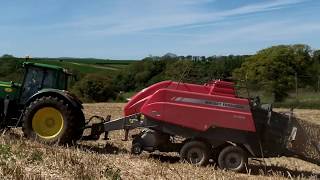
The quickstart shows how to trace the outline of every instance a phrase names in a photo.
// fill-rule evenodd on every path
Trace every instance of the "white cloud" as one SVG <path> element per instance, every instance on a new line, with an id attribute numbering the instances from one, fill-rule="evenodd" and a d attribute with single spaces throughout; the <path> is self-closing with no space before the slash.
<path id="1" fill-rule="evenodd" d="M 200 4 L 209 3 L 215 2 L 217 0 L 182 0 L 179 2 L 181 2 L 188 5 Z"/>
<path id="2" fill-rule="evenodd" d="M 213 23 L 222 21 L 231 17 L 255 13 L 275 10 L 285 8 L 288 6 L 304 2 L 309 0 L 269 0 L 263 3 L 257 3 L 246 5 L 232 9 L 220 11 L 214 10 L 206 10 L 194 8 L 194 5 L 201 5 L 209 3 L 218 3 L 218 0 L 164 0 L 160 1 L 152 0 L 139 0 L 141 1 L 124 0 L 115 5 L 114 10 L 106 13 L 105 15 L 90 17 L 82 17 L 77 20 L 55 24 L 32 27 L 30 28 L 43 28 L 47 29 L 58 28 L 62 29 L 69 28 L 77 29 L 78 32 L 89 35 L 107 35 L 126 34 L 138 32 L 147 32 L 156 29 L 162 29 L 175 27 L 186 28 L 195 28 L 204 27 Z"/>
<path id="3" fill-rule="evenodd" d="M 314 33 L 320 31 L 320 24 L 317 22 L 305 22 L 298 24 L 294 20 L 290 21 L 276 21 L 264 22 L 256 24 L 252 24 L 240 27 L 236 29 L 224 31 L 218 31 L 210 33 L 205 34 L 201 37 L 196 37 L 189 43 L 200 45 L 216 44 L 221 43 L 226 43 L 226 44 L 234 42 L 237 43 L 268 42 L 273 41 L 288 41 L 297 40 L 302 35 Z"/>
<path id="4" fill-rule="evenodd" d="M 48 25 L 29 27 L 32 28 L 39 29 L 43 28 L 48 29 L 77 29 L 79 34 L 91 36 L 103 36 L 127 34 L 139 32 L 152 33 L 156 33 L 152 30 L 171 28 L 198 28 L 205 27 L 213 23 L 229 22 L 226 20 L 231 17 L 275 10 L 285 8 L 291 5 L 304 2 L 309 0 L 269 0 L 262 3 L 257 3 L 246 5 L 231 9 L 219 11 L 212 10 L 213 12 L 204 11 L 201 9 L 194 9 L 193 5 L 197 4 L 218 3 L 218 0 L 166 0 L 158 1 L 142 0 L 140 1 L 124 0 L 115 11 L 107 12 L 106 15 L 82 18 L 74 21 Z M 271 27 L 280 26 L 286 23 L 272 22 L 266 23 L 249 25 L 248 27 L 240 27 L 229 32 L 228 31 L 229 37 L 236 36 L 240 34 L 245 34 L 251 32 L 256 32 L 259 28 L 263 31 Z M 227 32 L 222 32 L 219 38 L 213 37 L 211 35 L 180 33 L 173 33 L 171 34 L 167 32 L 166 35 L 181 36 L 189 36 L 204 37 L 207 39 L 203 42 L 207 41 L 214 41 L 220 39 Z M 157 7 L 157 9 L 148 9 L 151 7 Z M 133 3 L 134 7 L 129 6 Z M 302 27 L 300 25 L 300 32 Z M 166 33 L 160 33 L 163 35 Z"/>
<path id="5" fill-rule="evenodd" d="M 272 0 L 274 1 L 269 1 L 265 3 L 253 4 L 244 6 L 220 13 L 220 16 L 226 17 L 227 16 L 232 16 L 237 15 L 248 14 L 252 13 L 268 11 L 272 10 L 279 9 L 283 8 L 289 5 L 300 3 L 305 1 L 307 0 Z"/>
<path id="6" fill-rule="evenodd" d="M 230 17 L 249 14 L 253 13 L 262 12 L 285 8 L 286 6 L 303 2 L 306 0 L 274 0 L 256 4 L 252 4 L 228 10 L 221 11 L 209 12 L 196 11 L 192 9 L 190 10 L 187 8 L 183 9 L 179 8 L 181 4 L 176 1 L 171 1 L 165 0 L 161 1 L 154 6 L 160 9 L 154 14 L 141 14 L 137 15 L 133 14 L 127 14 L 126 18 L 122 19 L 118 19 L 116 16 L 114 19 L 108 17 L 102 18 L 92 19 L 88 24 L 81 22 L 82 26 L 87 26 L 94 25 L 93 21 L 97 25 L 101 25 L 94 30 L 89 32 L 93 34 L 104 35 L 108 35 L 128 33 L 158 29 L 175 27 L 184 26 L 198 26 L 202 24 L 216 22 Z M 184 0 L 182 4 L 204 3 L 212 2 L 212 0 Z M 164 8 L 164 12 L 160 11 Z M 167 9 L 172 9 L 171 11 Z"/>

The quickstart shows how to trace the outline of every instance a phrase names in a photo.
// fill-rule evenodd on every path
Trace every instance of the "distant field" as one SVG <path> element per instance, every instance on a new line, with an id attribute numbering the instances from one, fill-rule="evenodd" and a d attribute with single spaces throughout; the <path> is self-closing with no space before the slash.
<path id="1" fill-rule="evenodd" d="M 273 101 L 273 97 L 272 99 L 271 95 L 267 95 L 260 91 L 255 91 L 251 90 L 250 89 L 248 94 L 248 90 L 242 89 L 237 91 L 240 97 L 248 97 L 248 95 L 250 95 L 250 97 L 254 97 L 259 96 L 261 100 L 261 102 L 265 104 L 268 103 L 268 104 L 272 102 L 274 106 L 274 107 L 283 108 L 292 108 L 290 107 L 301 109 L 320 109 L 320 91 L 317 92 L 313 90 L 309 89 L 299 89 L 298 92 L 298 97 L 295 92 L 288 92 L 289 96 L 288 97 L 283 100 L 285 101 L 279 102 L 273 103 Z"/>
<path id="2" fill-rule="evenodd" d="M 33 59 L 29 61 L 34 62 L 48 64 L 55 65 L 63 67 L 72 71 L 75 71 L 86 74 L 89 73 L 108 73 L 120 70 L 124 68 L 130 64 L 136 62 L 133 60 L 112 60 L 92 59 L 81 59 L 67 58 L 65 59 L 61 58 L 43 59 L 37 58 L 33 58 Z"/>
<path id="3" fill-rule="evenodd" d="M 278 107 L 285 107 L 289 108 L 291 107 L 303 109 L 320 109 L 320 92 L 311 91 L 309 90 L 299 89 L 297 97 L 295 93 L 290 93 L 288 98 L 283 101 L 284 102 L 278 103 L 275 105 Z"/>

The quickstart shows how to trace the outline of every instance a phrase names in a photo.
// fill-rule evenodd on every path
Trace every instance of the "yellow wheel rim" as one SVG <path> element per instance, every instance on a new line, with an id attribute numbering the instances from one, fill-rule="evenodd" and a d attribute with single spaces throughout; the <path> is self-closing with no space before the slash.
<path id="1" fill-rule="evenodd" d="M 57 109 L 50 107 L 46 107 L 38 110 L 35 114 L 32 120 L 32 127 L 35 133 L 42 138 L 46 139 L 50 139 L 54 138 L 58 136 L 62 130 L 64 125 L 64 120 L 62 114 Z"/>

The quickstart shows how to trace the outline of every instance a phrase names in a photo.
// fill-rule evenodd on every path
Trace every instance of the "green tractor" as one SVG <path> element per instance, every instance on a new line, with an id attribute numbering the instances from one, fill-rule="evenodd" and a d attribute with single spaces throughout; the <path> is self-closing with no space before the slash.
<path id="1" fill-rule="evenodd" d="M 68 80 L 71 75 L 63 68 L 57 66 L 28 62 L 23 63 L 25 70 L 23 81 L 19 84 L 14 82 L 0 82 L 0 129 L 3 129 L 7 127 L 22 127 L 25 137 L 47 143 L 59 143 L 61 144 L 72 143 L 81 138 L 85 124 L 85 118 L 82 111 L 83 107 L 81 101 L 67 91 Z"/>

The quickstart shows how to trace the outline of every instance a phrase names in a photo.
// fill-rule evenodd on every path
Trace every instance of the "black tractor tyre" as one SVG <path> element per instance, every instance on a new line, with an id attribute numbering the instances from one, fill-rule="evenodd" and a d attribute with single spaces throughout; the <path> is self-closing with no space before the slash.
<path id="1" fill-rule="evenodd" d="M 75 123 L 75 129 L 74 138 L 73 136 L 74 141 L 76 141 L 82 138 L 84 130 L 85 124 L 85 117 L 83 111 L 81 109 L 77 109 L 75 110 L 77 114 L 77 115 L 75 119 L 77 123 Z"/>
<path id="2" fill-rule="evenodd" d="M 218 164 L 221 169 L 224 169 L 236 172 L 244 172 L 246 169 L 248 162 L 248 158 L 247 154 L 242 148 L 238 146 L 234 146 L 230 145 L 222 149 L 223 150 L 219 153 L 218 160 Z"/>
<path id="3" fill-rule="evenodd" d="M 210 155 L 210 148 L 206 143 L 199 141 L 188 141 L 190 142 L 186 142 L 182 147 L 180 151 L 180 156 L 181 160 L 187 161 L 189 163 L 199 166 L 204 166 L 208 164 L 209 163 Z"/>
<path id="4" fill-rule="evenodd" d="M 73 144 L 82 137 L 83 130 L 85 123 L 85 119 L 81 109 L 76 108 L 72 106 L 63 100 L 56 97 L 46 96 L 38 98 L 32 102 L 25 108 L 24 115 L 22 121 L 22 129 L 25 137 L 39 141 L 43 143 L 52 144 L 58 143 L 61 144 Z M 53 126 L 55 120 L 54 116 L 57 116 L 57 113 L 55 113 L 51 119 L 50 115 L 43 115 L 46 114 L 45 111 L 41 113 L 46 119 L 36 118 L 35 115 L 45 109 L 50 109 L 54 112 L 58 112 L 61 121 L 61 126 L 58 131 L 52 136 L 49 135 L 43 136 L 39 133 L 35 131 L 33 126 L 37 126 L 35 122 L 43 123 L 40 128 L 42 132 L 46 133 Z"/>

